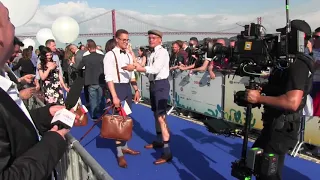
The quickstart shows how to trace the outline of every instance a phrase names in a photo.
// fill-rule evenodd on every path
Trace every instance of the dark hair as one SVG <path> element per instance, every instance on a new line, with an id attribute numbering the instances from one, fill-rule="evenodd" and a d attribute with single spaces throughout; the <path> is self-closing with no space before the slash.
<path id="1" fill-rule="evenodd" d="M 190 41 L 192 40 L 198 42 L 198 39 L 196 37 L 192 37 L 191 36 Z"/>
<path id="2" fill-rule="evenodd" d="M 28 49 L 31 51 L 33 51 L 33 46 L 28 46 Z"/>
<path id="3" fill-rule="evenodd" d="M 120 29 L 116 31 L 115 36 L 117 38 L 119 38 L 121 34 L 129 34 L 127 30 L 124 29 Z"/>
<path id="4" fill-rule="evenodd" d="M 46 47 L 47 46 L 51 43 L 56 41 L 53 39 L 48 39 L 45 43 Z"/>
<path id="5" fill-rule="evenodd" d="M 179 43 L 178 41 L 174 41 L 172 44 L 173 47 L 174 44 L 178 45 L 178 46 L 181 50 L 182 47 Z"/>
<path id="6" fill-rule="evenodd" d="M 139 47 L 139 50 L 143 52 L 141 56 L 140 57 L 148 56 L 145 54 L 147 54 L 147 50 L 143 47 Z"/>
<path id="7" fill-rule="evenodd" d="M 32 52 L 29 48 L 25 48 L 24 50 L 23 48 L 22 55 L 22 59 L 25 60 L 30 60 L 32 56 Z"/>
<path id="8" fill-rule="evenodd" d="M 24 44 L 22 43 L 23 42 L 19 40 L 21 39 L 18 39 L 15 35 L 14 40 L 14 47 L 15 45 L 24 46 Z"/>
<path id="9" fill-rule="evenodd" d="M 40 64 L 42 69 L 44 69 L 47 62 L 46 59 L 47 59 L 46 56 L 47 53 L 52 53 L 51 49 L 47 47 L 44 47 L 40 52 L 39 56 L 40 54 L 40 59 L 39 57 L 40 61 Z M 52 59 L 51 60 L 52 62 Z"/>
<path id="10" fill-rule="evenodd" d="M 85 47 L 85 46 L 81 44 L 78 48 L 79 49 L 83 48 L 81 47 Z"/>
<path id="11" fill-rule="evenodd" d="M 88 46 L 87 47 L 91 49 L 96 49 L 97 45 L 96 44 L 93 40 L 89 41 L 89 39 L 87 44 Z"/>
<path id="12" fill-rule="evenodd" d="M 116 44 L 116 40 L 114 39 L 110 39 L 106 42 L 105 49 L 106 53 L 110 51 L 114 48 L 115 48 Z"/>

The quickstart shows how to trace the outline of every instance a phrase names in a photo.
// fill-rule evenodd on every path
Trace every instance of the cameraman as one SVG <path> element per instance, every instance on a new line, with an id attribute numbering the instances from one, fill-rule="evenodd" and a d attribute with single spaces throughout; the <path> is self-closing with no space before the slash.
<path id="1" fill-rule="evenodd" d="M 303 53 L 296 53 L 296 60 L 286 69 L 281 70 L 274 68 L 269 77 L 268 82 L 262 89 L 265 96 L 258 90 L 247 90 L 247 102 L 254 104 L 264 104 L 264 112 L 262 115 L 263 127 L 261 134 L 255 142 L 253 147 L 259 147 L 263 149 L 265 153 L 272 153 L 278 155 L 278 165 L 277 173 L 273 176 L 266 177 L 257 172 L 259 174 L 258 180 L 282 180 L 282 170 L 284 165 L 285 155 L 291 147 L 292 148 L 296 144 L 300 126 L 300 118 L 302 114 L 302 110 L 305 104 L 306 97 L 311 89 L 313 67 L 312 66 L 313 60 Z M 291 25 L 292 31 L 298 30 L 304 32 L 307 36 L 311 34 L 311 28 L 305 21 L 299 20 L 292 20 Z"/>
<path id="2" fill-rule="evenodd" d="M 207 68 L 209 63 L 212 60 L 209 58 L 207 58 L 206 54 L 201 54 L 201 48 L 199 49 L 193 49 L 193 52 L 191 53 L 194 53 L 193 57 L 197 57 L 197 58 L 191 65 L 187 66 L 181 65 L 179 68 L 179 69 L 184 71 L 186 70 L 190 70 L 190 75 L 192 72 L 196 72 L 198 71 L 202 72 L 206 71 Z M 208 38 L 205 38 L 204 40 L 204 44 L 208 44 L 209 42 L 213 42 L 213 40 Z M 200 49 L 200 54 L 199 52 Z"/>

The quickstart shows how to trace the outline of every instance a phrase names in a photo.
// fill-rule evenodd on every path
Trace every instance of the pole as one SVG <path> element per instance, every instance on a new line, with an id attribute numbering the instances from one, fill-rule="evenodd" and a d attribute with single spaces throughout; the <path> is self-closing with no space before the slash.
<path id="1" fill-rule="evenodd" d="M 115 37 L 116 31 L 116 12 L 114 8 L 112 11 L 112 29 L 113 39 Z"/>

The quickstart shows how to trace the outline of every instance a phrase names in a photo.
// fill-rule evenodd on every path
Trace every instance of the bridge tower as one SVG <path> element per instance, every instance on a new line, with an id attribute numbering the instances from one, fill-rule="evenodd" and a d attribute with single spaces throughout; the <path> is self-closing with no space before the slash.
<path id="1" fill-rule="evenodd" d="M 257 24 L 261 24 L 260 25 L 262 24 L 262 19 L 263 18 L 259 17 L 257 19 Z"/>
<path id="2" fill-rule="evenodd" d="M 114 38 L 115 38 L 116 28 L 116 12 L 114 8 L 112 11 L 112 33 Z"/>

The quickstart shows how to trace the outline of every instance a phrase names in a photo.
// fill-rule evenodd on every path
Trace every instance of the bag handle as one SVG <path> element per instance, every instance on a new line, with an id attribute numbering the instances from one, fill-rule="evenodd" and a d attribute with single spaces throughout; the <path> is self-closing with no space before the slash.
<path id="1" fill-rule="evenodd" d="M 116 107 L 113 105 L 112 105 L 108 107 L 103 114 L 104 115 L 101 115 L 98 119 L 91 127 L 79 140 L 80 143 L 90 132 L 91 132 L 95 125 L 96 126 L 101 120 L 102 122 L 102 118 L 107 114 L 108 114 L 108 112 L 112 109 L 113 109 L 112 114 L 113 117 L 114 115 L 114 111 Z M 122 115 L 123 119 L 124 121 L 125 119 L 124 115 L 123 117 Z M 122 110 L 121 108 L 120 111 Z"/>
<path id="2" fill-rule="evenodd" d="M 113 109 L 114 105 L 110 105 L 112 106 L 109 106 L 103 114 L 103 116 L 102 114 L 99 118 L 91 127 L 79 140 L 80 143 L 89 133 L 90 132 L 91 132 L 95 125 L 96 126 L 102 119 L 111 109 L 112 107 Z"/>
<path id="3" fill-rule="evenodd" d="M 118 63 L 116 55 L 112 49 L 112 53 L 114 54 L 116 66 L 117 76 L 119 84 L 120 82 L 120 78 L 118 66 Z"/>

